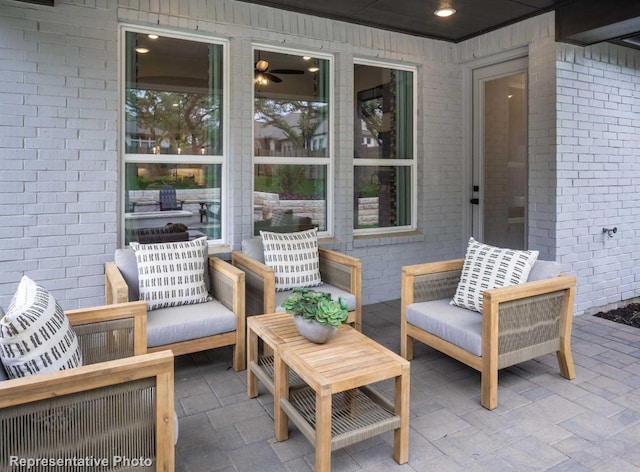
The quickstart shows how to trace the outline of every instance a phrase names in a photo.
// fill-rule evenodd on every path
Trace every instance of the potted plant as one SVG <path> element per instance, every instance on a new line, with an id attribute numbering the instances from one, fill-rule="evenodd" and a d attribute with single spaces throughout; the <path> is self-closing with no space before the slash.
<path id="1" fill-rule="evenodd" d="M 294 315 L 294 320 L 301 335 L 313 342 L 321 344 L 326 342 L 334 335 L 341 324 L 346 322 L 348 317 L 348 307 L 346 303 L 341 297 L 334 301 L 330 293 L 321 292 L 306 288 L 295 288 L 293 292 L 282 304 L 286 312 Z"/>

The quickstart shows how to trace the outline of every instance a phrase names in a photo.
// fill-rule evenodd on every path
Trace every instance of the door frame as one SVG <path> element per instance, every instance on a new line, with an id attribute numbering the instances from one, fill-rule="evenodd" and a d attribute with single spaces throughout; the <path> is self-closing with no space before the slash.
<path id="1" fill-rule="evenodd" d="M 474 113 L 473 76 L 474 70 L 514 60 L 528 57 L 529 50 L 527 45 L 526 46 L 462 63 L 463 99 L 463 127 L 462 134 L 463 138 L 462 169 L 462 229 L 461 248 L 464 253 L 468 240 L 473 235 L 472 218 L 472 211 L 470 200 L 473 196 L 472 188 L 473 182 L 474 125 Z"/>

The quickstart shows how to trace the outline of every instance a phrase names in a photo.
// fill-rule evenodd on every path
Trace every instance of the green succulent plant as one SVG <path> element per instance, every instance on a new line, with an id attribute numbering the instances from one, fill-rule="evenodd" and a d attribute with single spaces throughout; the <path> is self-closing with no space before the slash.
<path id="1" fill-rule="evenodd" d="M 292 294 L 288 296 L 282 305 L 286 312 L 296 316 L 300 316 L 308 320 L 314 320 L 320 323 L 338 327 L 347 321 L 348 315 L 348 305 L 340 296 L 337 300 L 333 300 L 330 293 L 316 291 L 306 288 L 295 288 Z"/>

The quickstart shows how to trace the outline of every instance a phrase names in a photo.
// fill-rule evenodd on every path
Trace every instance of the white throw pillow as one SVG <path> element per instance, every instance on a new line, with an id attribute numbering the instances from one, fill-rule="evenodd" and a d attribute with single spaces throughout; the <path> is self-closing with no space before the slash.
<path id="1" fill-rule="evenodd" d="M 317 236 L 317 227 L 309 230 L 291 233 L 279 233 L 260 231 L 264 250 L 264 260 L 266 265 L 274 269 L 275 275 L 275 291 L 283 291 L 298 287 L 313 287 L 321 284 L 321 278 L 319 268 L 319 256 Z"/>
<path id="2" fill-rule="evenodd" d="M 207 249 L 206 236 L 190 241 L 165 243 L 143 244 L 131 242 L 130 247 L 134 250 L 138 269 L 139 289 L 139 299 L 147 301 L 148 310 L 190 304 L 203 303 L 209 300 L 208 292 L 205 281 L 205 271 L 208 270 L 205 256 Z"/>
<path id="3" fill-rule="evenodd" d="M 23 276 L 6 313 L 0 320 L 0 357 L 9 378 L 15 378 L 78 367 L 82 365 L 82 357 L 76 336 L 63 310 L 51 294 L 28 277 Z"/>
<path id="4" fill-rule="evenodd" d="M 483 294 L 485 290 L 519 284 L 526 282 L 530 271 L 538 256 L 539 251 L 529 251 L 515 250 L 495 247 L 478 242 L 470 238 L 467 248 L 461 276 L 456 292 L 451 303 L 474 311 L 482 312 L 483 306 Z"/>

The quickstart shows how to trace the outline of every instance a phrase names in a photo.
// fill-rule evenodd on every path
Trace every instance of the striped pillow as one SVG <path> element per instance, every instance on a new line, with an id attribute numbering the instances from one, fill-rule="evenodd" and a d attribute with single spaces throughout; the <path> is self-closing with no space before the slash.
<path id="1" fill-rule="evenodd" d="M 275 291 L 283 291 L 299 287 L 313 287 L 321 284 L 321 278 L 319 268 L 319 256 L 317 236 L 317 228 L 304 231 L 291 233 L 279 233 L 260 231 L 263 243 L 265 264 L 275 270 Z"/>
<path id="2" fill-rule="evenodd" d="M 483 306 L 483 294 L 485 290 L 519 284 L 526 282 L 530 271 L 538 256 L 539 251 L 525 251 L 499 248 L 478 242 L 470 238 L 466 252 L 461 277 L 451 304 L 472 310 L 482 312 Z"/>
<path id="3" fill-rule="evenodd" d="M 147 301 L 147 306 L 149 310 L 189 304 L 204 303 L 210 299 L 205 281 L 205 273 L 208 269 L 205 257 L 207 249 L 207 241 L 205 236 L 191 241 L 148 244 L 130 243 L 130 247 L 134 250 L 138 269 L 139 299 Z"/>
<path id="4" fill-rule="evenodd" d="M 40 373 L 51 372 L 82 366 L 82 357 L 77 338 L 63 310 L 51 294 L 28 277 L 23 276 L 15 293 L 6 314 L 0 320 L 0 358 L 9 378 L 24 377 Z"/>

